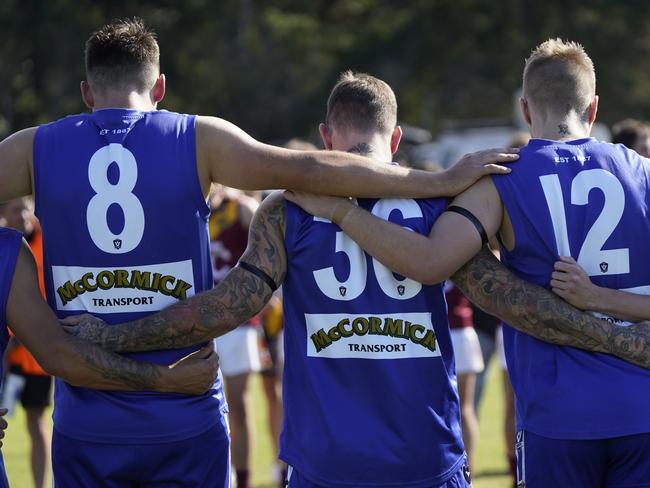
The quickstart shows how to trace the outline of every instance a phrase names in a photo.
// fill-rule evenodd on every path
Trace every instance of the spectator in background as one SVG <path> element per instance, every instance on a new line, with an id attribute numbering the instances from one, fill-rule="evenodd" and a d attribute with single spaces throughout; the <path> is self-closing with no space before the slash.
<path id="1" fill-rule="evenodd" d="M 25 411 L 27 428 L 31 445 L 31 469 L 35 488 L 45 488 L 46 473 L 48 466 L 50 439 L 51 435 L 46 426 L 45 410 L 51 403 L 52 378 L 40 366 L 28 350 L 12 336 L 6 350 L 7 374 L 3 387 L 1 406 L 12 411 L 19 397 Z M 34 206 L 31 198 L 25 197 L 10 201 L 0 207 L 0 212 L 7 226 L 22 232 L 34 255 L 36 262 L 40 289 L 44 297 L 42 241 L 40 227 L 34 215 Z"/>
<path id="2" fill-rule="evenodd" d="M 612 142 L 616 144 L 620 143 L 633 150 L 645 157 L 650 157 L 650 129 L 646 124 L 634 119 L 626 119 L 614 125 L 612 129 Z"/>
<path id="3" fill-rule="evenodd" d="M 478 337 L 474 329 L 471 303 L 449 280 L 445 284 L 445 296 L 447 303 L 449 324 L 451 331 L 451 338 L 454 352 L 461 411 L 462 436 L 471 471 L 475 469 L 475 457 L 479 435 L 478 421 L 474 403 L 476 379 L 476 375 L 484 370 L 484 365 L 481 353 Z"/>

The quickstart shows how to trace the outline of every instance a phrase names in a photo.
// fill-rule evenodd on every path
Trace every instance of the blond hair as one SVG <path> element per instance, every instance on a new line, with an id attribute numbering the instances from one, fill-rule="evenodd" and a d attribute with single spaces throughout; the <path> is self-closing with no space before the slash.
<path id="1" fill-rule="evenodd" d="M 588 114 L 588 108 L 595 95 L 596 80 L 593 62 L 580 44 L 572 41 L 565 41 L 557 38 L 548 40 L 536 47 L 526 61 L 523 76 L 523 95 L 525 99 L 533 103 L 537 109 L 549 111 L 557 115 L 567 115 L 574 110 L 583 120 Z"/>
<path id="2" fill-rule="evenodd" d="M 393 132 L 397 124 L 397 104 L 395 94 L 389 85 L 380 79 L 364 73 L 355 73 L 351 71 L 345 71 L 340 77 L 330 94 L 327 104 L 326 124 L 331 127 L 368 132 L 379 131 L 385 133 Z"/>

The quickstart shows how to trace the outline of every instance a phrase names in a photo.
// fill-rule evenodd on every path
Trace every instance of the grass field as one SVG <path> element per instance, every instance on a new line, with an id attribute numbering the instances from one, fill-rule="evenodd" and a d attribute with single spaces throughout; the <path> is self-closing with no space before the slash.
<path id="1" fill-rule="evenodd" d="M 511 487 L 507 473 L 507 468 L 502 431 L 502 398 L 500 372 L 491 367 L 484 400 L 480 414 L 481 435 L 477 460 L 478 465 L 474 477 L 474 488 L 507 488 Z M 33 488 L 29 466 L 29 442 L 25 426 L 25 418 L 21 408 L 9 421 L 9 426 L 2 450 L 11 486 L 15 488 Z M 253 384 L 254 402 L 257 407 L 255 417 L 257 435 L 255 442 L 253 461 L 253 487 L 258 488 L 272 488 L 271 473 L 273 461 L 270 438 L 266 426 L 264 403 L 260 384 L 257 377 Z"/>

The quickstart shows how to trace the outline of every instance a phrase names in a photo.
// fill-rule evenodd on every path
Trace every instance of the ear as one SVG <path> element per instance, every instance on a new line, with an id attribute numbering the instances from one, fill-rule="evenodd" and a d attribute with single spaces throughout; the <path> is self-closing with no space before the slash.
<path id="1" fill-rule="evenodd" d="M 166 80 L 165 76 L 162 72 L 158 77 L 151 91 L 151 95 L 152 101 L 155 104 L 159 103 L 164 98 L 166 90 Z"/>
<path id="2" fill-rule="evenodd" d="M 319 123 L 319 132 L 324 146 L 326 150 L 332 150 L 332 135 L 327 125 L 323 123 Z"/>
<path id="3" fill-rule="evenodd" d="M 392 134 L 391 135 L 391 139 L 390 144 L 391 154 L 395 154 L 397 152 L 402 136 L 402 130 L 400 126 L 396 126 Z"/>
<path id="4" fill-rule="evenodd" d="M 588 121 L 589 127 L 593 125 L 596 119 L 598 108 L 599 97 L 596 95 L 591 102 L 588 108 Z"/>
<path id="5" fill-rule="evenodd" d="M 521 97 L 519 101 L 520 103 L 520 109 L 522 113 L 523 117 L 525 121 L 529 127 L 532 125 L 532 121 L 528 104 L 527 100 L 525 98 Z"/>
<path id="6" fill-rule="evenodd" d="M 92 92 L 90 85 L 87 81 L 81 81 L 80 86 L 80 90 L 82 99 L 84 103 L 91 111 L 94 107 L 95 102 L 94 101 L 94 96 Z"/>

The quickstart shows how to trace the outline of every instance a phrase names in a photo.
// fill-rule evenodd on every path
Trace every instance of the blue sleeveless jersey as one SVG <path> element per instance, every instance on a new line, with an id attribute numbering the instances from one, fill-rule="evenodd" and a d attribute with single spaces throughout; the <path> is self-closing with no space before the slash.
<path id="1" fill-rule="evenodd" d="M 283 288 L 285 329 L 284 418 L 280 457 L 311 481 L 324 486 L 430 487 L 444 482 L 460 468 L 463 458 L 455 368 L 442 285 L 428 286 L 397 276 L 365 253 L 334 224 L 307 214 L 291 203 L 287 203 L 286 244 L 288 263 Z M 447 206 L 444 200 L 384 200 L 360 200 L 360 205 L 375 214 L 423 234 L 428 234 L 434 222 Z"/>
<path id="2" fill-rule="evenodd" d="M 0 228 L 0 331 L 0 355 L 4 355 L 5 350 L 9 339 L 9 335 L 6 325 L 6 307 L 13 279 L 17 259 L 21 244 L 22 236 L 19 232 L 8 228 Z M 0 452 L 0 487 L 4 488 L 9 486 L 6 476 L 2 455 Z M 4 377 L 3 367 L 0 362 L 0 378 Z"/>
<path id="3" fill-rule="evenodd" d="M 73 115 L 38 128 L 34 144 L 34 172 L 36 211 L 43 230 L 45 284 L 48 301 L 60 318 L 87 311 L 112 324 L 138 319 L 211 287 L 212 282 L 207 225 L 209 209 L 202 195 L 196 167 L 195 140 L 195 117 L 163 111 L 144 112 L 122 109 L 106 109 L 89 114 Z M 56 430 L 70 437 L 94 442 L 151 443 L 174 441 L 195 436 L 215 425 L 225 407 L 220 381 L 205 395 L 197 397 L 146 392 L 118 393 L 73 387 L 59 380 L 56 385 L 54 420 Z M 134 359 L 169 365 L 197 348 L 128 354 Z"/>
<path id="4" fill-rule="evenodd" d="M 646 247 L 650 239 L 650 161 L 623 146 L 587 139 L 564 142 L 534 139 L 520 151 L 520 158 L 508 176 L 493 176 L 493 181 L 512 222 L 516 244 L 512 252 L 502 249 L 501 261 L 524 280 L 548 288 L 554 263 L 560 255 L 573 256 L 597 285 L 645 294 L 650 293 L 650 262 Z M 505 350 L 510 374 L 517 400 L 518 427 L 546 437 L 569 439 L 604 438 L 650 432 L 650 417 L 645 408 L 650 402 L 650 372 L 609 355 L 552 345 L 507 327 L 504 331 Z M 626 323 L 608 318 L 621 326 Z"/>

